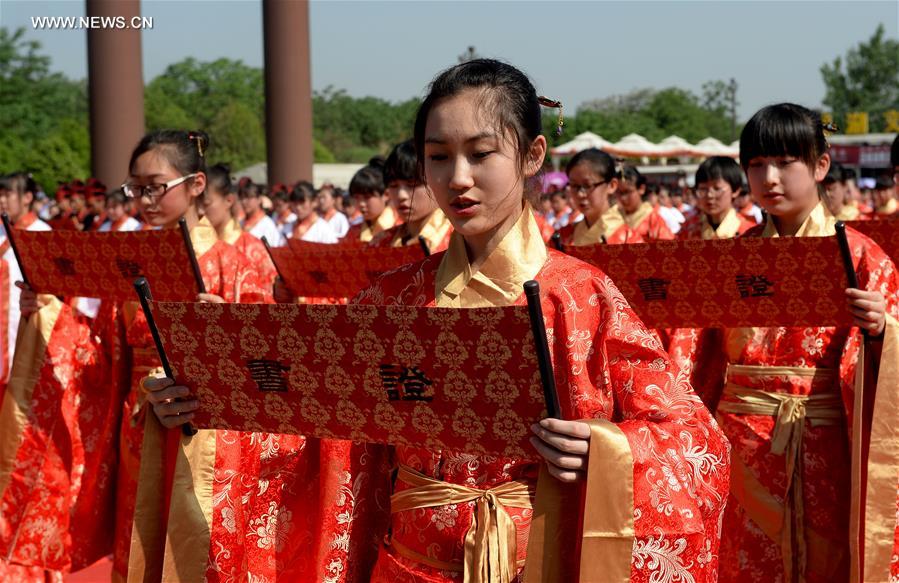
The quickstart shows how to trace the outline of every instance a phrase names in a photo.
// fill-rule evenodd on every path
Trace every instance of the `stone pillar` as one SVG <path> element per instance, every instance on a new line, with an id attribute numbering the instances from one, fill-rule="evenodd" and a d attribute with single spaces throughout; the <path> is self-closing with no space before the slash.
<path id="1" fill-rule="evenodd" d="M 128 163 L 131 152 L 144 133 L 145 128 L 142 69 L 141 27 L 129 28 L 133 17 L 140 17 L 140 0 L 86 0 L 87 17 L 123 17 L 128 28 L 90 28 L 87 40 L 92 175 L 101 180 L 111 189 L 123 183 L 128 175 Z"/>
<path id="2" fill-rule="evenodd" d="M 264 51 L 266 104 L 266 128 L 268 179 L 270 185 L 279 182 L 288 184 L 301 180 L 312 181 L 313 159 L 311 70 L 310 49 L 309 6 L 308 0 L 263 0 Z"/>

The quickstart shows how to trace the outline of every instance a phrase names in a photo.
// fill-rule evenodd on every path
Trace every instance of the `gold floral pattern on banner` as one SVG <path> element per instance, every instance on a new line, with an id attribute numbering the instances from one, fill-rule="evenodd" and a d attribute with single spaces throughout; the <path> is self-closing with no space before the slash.
<path id="1" fill-rule="evenodd" d="M 836 237 L 752 238 L 670 241 L 624 245 L 595 245 L 569 248 L 568 253 L 600 268 L 611 278 L 646 325 L 652 328 L 680 328 L 850 326 L 853 318 L 845 305 L 844 289 L 848 286 Z"/>
<path id="2" fill-rule="evenodd" d="M 193 422 L 200 428 L 262 431 L 395 444 L 427 444 L 427 448 L 530 458 L 536 455 L 528 443 L 529 425 L 544 415 L 544 406 L 527 307 L 457 310 L 438 308 L 308 305 L 220 305 L 214 318 L 203 304 L 152 303 L 152 310 L 177 381 L 188 386 L 201 402 Z"/>
<path id="3" fill-rule="evenodd" d="M 14 239 L 30 283 L 37 292 L 70 297 L 91 297 L 121 301 L 135 300 L 134 281 L 142 275 L 151 283 L 154 298 L 166 301 L 191 301 L 198 293 L 187 249 L 180 230 L 172 229 L 126 232 L 85 232 L 70 230 L 46 231 L 28 231 L 15 229 Z"/>
<path id="4" fill-rule="evenodd" d="M 313 244 L 291 240 L 289 246 L 271 249 L 272 258 L 287 286 L 298 296 L 324 298 L 352 298 L 359 292 L 368 287 L 381 275 L 398 267 L 421 260 L 423 256 L 422 251 L 417 245 L 397 248 Z M 355 317 L 364 318 L 366 311 L 357 309 Z"/>
<path id="5" fill-rule="evenodd" d="M 882 248 L 894 263 L 899 263 L 899 217 L 892 217 L 884 219 L 865 221 L 858 221 L 846 222 L 847 226 L 856 230 L 870 238 Z"/>

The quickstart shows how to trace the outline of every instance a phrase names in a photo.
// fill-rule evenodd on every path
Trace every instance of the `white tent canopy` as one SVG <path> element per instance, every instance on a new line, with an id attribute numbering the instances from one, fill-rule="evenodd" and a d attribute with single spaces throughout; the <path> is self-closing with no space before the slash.
<path id="1" fill-rule="evenodd" d="M 696 147 L 677 135 L 671 135 L 660 142 L 658 146 L 661 151 L 660 155 L 671 158 L 678 157 L 683 157 L 690 156 Z"/>
<path id="2" fill-rule="evenodd" d="M 550 152 L 552 156 L 570 156 L 587 149 L 594 148 L 605 150 L 611 143 L 595 133 L 589 132 L 585 132 L 576 136 L 573 140 L 552 148 Z"/>
<path id="3" fill-rule="evenodd" d="M 739 153 L 739 149 L 728 146 L 713 137 L 708 137 L 696 144 L 694 151 L 694 155 L 709 157 L 712 156 L 723 156 L 736 157 Z"/>
<path id="4" fill-rule="evenodd" d="M 661 150 L 658 146 L 639 134 L 632 133 L 625 136 L 606 150 L 611 154 L 626 157 L 643 157 L 658 156 Z"/>

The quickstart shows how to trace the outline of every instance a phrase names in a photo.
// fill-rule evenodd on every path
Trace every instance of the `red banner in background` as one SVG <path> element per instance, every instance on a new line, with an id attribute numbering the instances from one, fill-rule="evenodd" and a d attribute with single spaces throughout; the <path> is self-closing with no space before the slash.
<path id="1" fill-rule="evenodd" d="M 151 284 L 155 298 L 168 301 L 189 301 L 195 299 L 198 292 L 186 246 L 180 230 L 170 229 L 127 232 L 85 232 L 69 230 L 55 231 L 28 231 L 16 229 L 12 235 L 24 265 L 23 269 L 35 291 L 59 296 L 96 298 L 120 301 L 131 301 L 135 299 L 134 280 L 141 276 L 146 277 Z"/>
<path id="2" fill-rule="evenodd" d="M 315 244 L 296 246 L 291 242 L 288 247 L 271 248 L 273 261 L 288 287 L 298 296 L 324 298 L 351 298 L 374 282 L 380 275 L 403 265 L 424 259 L 420 246 L 394 247 L 355 247 Z"/>
<path id="3" fill-rule="evenodd" d="M 884 219 L 867 221 L 856 221 L 846 222 L 847 226 L 869 237 L 883 249 L 892 260 L 894 264 L 899 265 L 899 218 L 888 218 Z"/>
<path id="4" fill-rule="evenodd" d="M 176 380 L 189 387 L 201 404 L 193 420 L 197 427 L 299 434 L 325 438 L 412 445 L 431 449 L 534 458 L 537 454 L 529 444 L 529 425 L 543 417 L 545 406 L 527 308 L 523 306 L 468 310 L 360 305 L 338 306 L 171 303 L 151 302 L 151 309 Z"/>
<path id="5" fill-rule="evenodd" d="M 598 267 L 612 279 L 647 326 L 653 328 L 691 328 L 809 326 L 851 326 L 852 317 L 846 306 L 844 291 L 848 284 L 835 237 L 791 237 L 787 238 L 744 238 L 709 241 L 698 240 L 657 242 L 645 244 L 601 245 L 567 248 L 568 253 Z"/>

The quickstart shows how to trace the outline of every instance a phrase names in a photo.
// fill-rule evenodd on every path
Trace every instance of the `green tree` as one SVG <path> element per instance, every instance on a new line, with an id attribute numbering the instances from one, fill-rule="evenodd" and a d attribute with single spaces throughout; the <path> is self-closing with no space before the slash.
<path id="1" fill-rule="evenodd" d="M 258 117 L 245 103 L 236 100 L 230 102 L 217 112 L 207 128 L 210 134 L 210 154 L 212 158 L 230 163 L 232 168 L 240 169 L 266 159 L 265 133 Z"/>
<path id="2" fill-rule="evenodd" d="M 189 58 L 168 66 L 164 72 L 149 83 L 146 89 L 145 100 L 154 102 L 154 107 L 161 107 L 158 103 L 166 104 L 164 108 L 179 107 L 199 128 L 208 128 L 218 113 L 232 102 L 242 102 L 263 124 L 264 116 L 264 81 L 261 69 L 248 66 L 239 60 L 221 59 L 210 62 L 200 62 L 193 58 Z"/>
<path id="3" fill-rule="evenodd" d="M 31 171 L 44 188 L 52 191 L 57 181 L 67 181 L 74 177 L 86 177 L 89 171 L 89 143 L 85 138 L 87 130 L 87 94 L 85 81 L 72 81 L 58 73 L 50 73 L 50 58 L 40 53 L 40 44 L 35 41 L 25 41 L 23 28 L 12 32 L 5 28 L 0 28 L 0 126 L 3 130 L 3 144 L 0 148 L 0 171 L 5 172 L 20 170 Z"/>
<path id="4" fill-rule="evenodd" d="M 837 56 L 832 63 L 823 65 L 820 69 L 826 90 L 823 102 L 833 113 L 835 121 L 841 126 L 845 124 L 845 116 L 847 112 L 862 111 L 869 113 L 871 132 L 882 131 L 885 124 L 883 113 L 891 109 L 899 109 L 899 40 L 885 38 L 885 28 L 881 23 L 870 39 L 848 50 L 844 58 Z"/>

